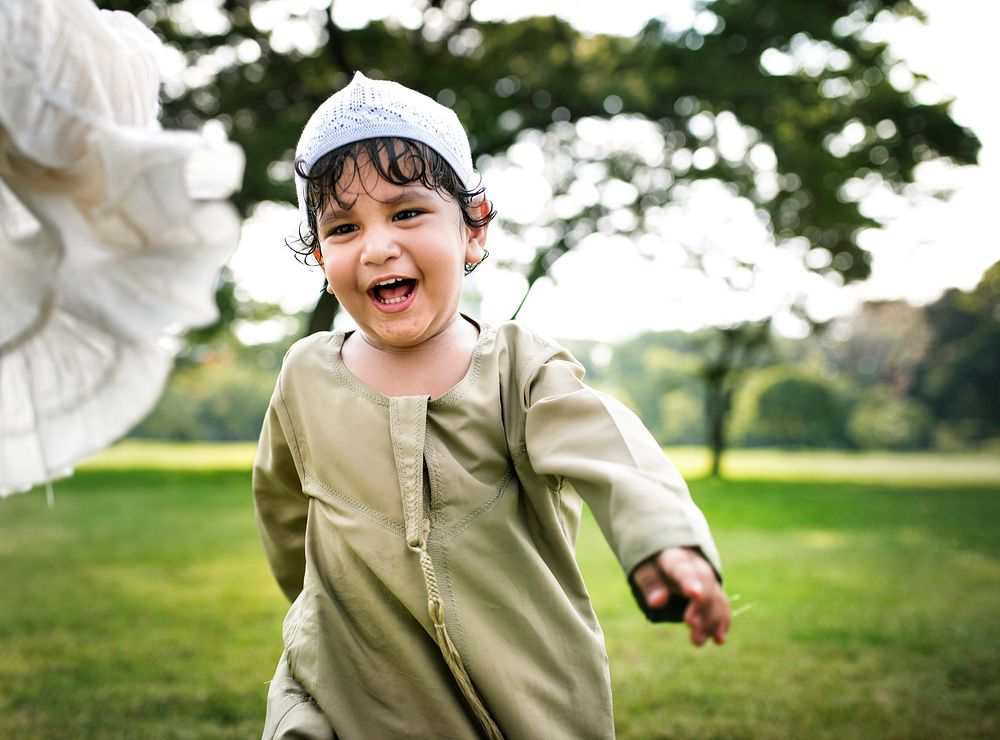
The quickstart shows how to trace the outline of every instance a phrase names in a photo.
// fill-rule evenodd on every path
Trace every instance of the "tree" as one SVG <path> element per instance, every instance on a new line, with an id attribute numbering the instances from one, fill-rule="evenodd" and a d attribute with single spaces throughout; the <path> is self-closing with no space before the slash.
<path id="1" fill-rule="evenodd" d="M 870 40 L 864 31 L 874 19 L 917 12 L 908 0 L 822 0 L 806 4 L 785 0 L 694 0 L 693 24 L 679 25 L 652 19 L 635 38 L 583 34 L 556 17 L 533 17 L 510 23 L 476 21 L 466 0 L 414 0 L 423 21 L 408 28 L 394 18 L 349 31 L 338 27 L 324 3 L 281 4 L 262 0 L 223 0 L 216 16 L 199 25 L 181 0 L 101 0 L 101 7 L 132 9 L 182 52 L 189 68 L 181 81 L 171 84 L 165 104 L 166 123 L 192 127 L 215 121 L 246 149 L 250 165 L 238 204 L 246 211 L 262 200 L 293 200 L 291 151 L 309 113 L 356 68 L 421 89 L 454 108 L 469 131 L 475 156 L 500 155 L 532 130 L 548 141 L 561 168 L 553 182 L 553 202 L 567 204 L 580 171 L 597 173 L 597 191 L 629 192 L 629 197 L 591 199 L 550 214 L 546 235 L 523 270 L 529 289 L 564 255 L 597 230 L 634 237 L 649 228 L 651 220 L 694 180 L 716 181 L 753 206 L 777 246 L 797 255 L 808 269 L 841 283 L 866 278 L 870 260 L 857 241 L 860 230 L 877 225 L 858 208 L 867 193 L 884 187 L 900 192 L 913 181 L 919 163 L 940 158 L 960 164 L 974 162 L 979 145 L 974 135 L 951 121 L 945 103 L 919 104 L 892 71 L 897 65 L 885 44 Z M 757 355 L 759 322 L 725 327 L 717 360 L 706 364 L 714 443 L 721 450 L 728 397 L 740 371 L 737 358 Z M 582 122 L 626 115 L 646 123 L 660 142 L 658 155 L 645 158 L 627 150 L 597 154 L 573 145 Z M 328 327 L 336 308 L 324 292 L 309 330 Z M 729 271 L 735 285 L 754 275 L 756 265 L 732 258 Z M 692 262 L 703 267 L 705 254 L 693 254 Z"/>
<path id="2" fill-rule="evenodd" d="M 547 130 L 557 123 L 621 114 L 640 115 L 663 132 L 669 158 L 653 167 L 675 176 L 638 194 L 632 206 L 638 212 L 668 199 L 675 184 L 694 178 L 723 180 L 766 212 L 779 242 L 802 237 L 811 249 L 829 253 L 829 262 L 814 254 L 814 269 L 856 280 L 868 274 L 868 258 L 855 239 L 860 228 L 874 224 L 858 210 L 858 191 L 880 182 L 897 189 L 911 182 L 918 163 L 941 156 L 963 164 L 974 161 L 979 141 L 951 120 L 945 104 L 917 104 L 908 92 L 892 86 L 888 72 L 895 64 L 885 44 L 866 40 L 864 30 L 877 15 L 918 13 L 907 0 L 826 0 L 805 5 L 785 0 L 695 2 L 698 13 L 691 28 L 675 28 L 653 19 L 637 37 L 586 36 L 554 17 L 534 17 L 511 23 L 478 22 L 470 15 L 468 2 L 423 2 L 423 24 L 410 30 L 388 20 L 355 30 L 339 30 L 322 1 L 289 6 L 264 0 L 223 0 L 215 19 L 198 25 L 180 0 L 100 0 L 99 6 L 134 11 L 186 57 L 188 73 L 170 85 L 164 111 L 167 124 L 192 127 L 216 120 L 246 150 L 250 164 L 238 202 L 244 210 L 262 200 L 292 200 L 291 152 L 307 116 L 356 68 L 393 78 L 434 95 L 456 109 L 471 134 L 475 156 L 505 152 L 523 130 Z M 545 274 L 552 262 L 550 249 L 540 250 L 529 277 Z M 729 128 L 746 137 L 743 147 L 724 143 Z M 572 220 L 590 226 L 601 208 Z M 567 251 L 573 240 L 556 239 L 551 250 Z"/>
<path id="3" fill-rule="evenodd" d="M 130 433 L 130 437 L 178 440 L 253 440 L 258 437 L 266 407 L 274 387 L 275 372 L 245 358 L 238 358 L 232 353 L 220 352 L 214 354 L 201 364 L 181 366 L 170 378 L 162 398 L 152 412 Z"/>
<path id="4" fill-rule="evenodd" d="M 690 395 L 692 391 L 697 391 L 697 371 L 700 361 L 691 353 L 691 338 L 684 334 L 672 332 L 668 333 L 648 333 L 622 343 L 615 348 L 605 374 L 607 378 L 606 384 L 617 394 L 627 397 L 633 405 L 634 409 L 650 429 L 657 433 L 662 427 L 665 396 L 680 391 Z M 661 442 L 667 442 L 658 435 Z"/>
<path id="5" fill-rule="evenodd" d="M 660 400 L 660 422 L 655 431 L 657 439 L 664 445 L 697 445 L 702 443 L 707 436 L 704 415 L 704 402 L 699 396 L 687 390 L 677 389 L 664 394 Z"/>
<path id="6" fill-rule="evenodd" d="M 848 419 L 848 431 L 851 443 L 863 449 L 909 450 L 926 448 L 930 442 L 933 419 L 927 407 L 919 401 L 898 395 L 890 386 L 868 388 L 855 405 Z"/>
<path id="7" fill-rule="evenodd" d="M 997 392 L 997 380 L 1000 376 L 1000 284 L 1000 263 L 995 263 L 985 274 L 974 290 L 968 293 L 957 290 L 947 291 L 939 300 L 927 307 L 926 312 L 933 334 L 927 361 L 921 367 L 915 382 L 915 396 L 929 405 L 937 419 L 944 424 L 949 436 L 959 443 L 978 442 L 1000 437 L 1000 396 Z"/>
<path id="8" fill-rule="evenodd" d="M 862 386 L 887 385 L 901 398 L 910 393 L 918 369 L 925 361 L 931 340 L 931 331 L 925 311 L 904 301 L 866 302 L 852 315 L 841 320 L 829 340 L 828 356 L 834 368 L 849 375 Z"/>
<path id="9" fill-rule="evenodd" d="M 846 430 L 849 407 L 836 385 L 822 375 L 805 369 L 776 366 L 759 372 L 748 386 L 742 402 L 745 427 L 743 431 L 746 444 L 778 446 L 841 447 L 847 443 Z"/>
<path id="10" fill-rule="evenodd" d="M 723 452 L 728 447 L 727 424 L 732 408 L 734 395 L 746 372 L 756 364 L 759 356 L 768 347 L 769 327 L 767 322 L 755 324 L 749 322 L 730 327 L 721 328 L 711 343 L 713 347 L 704 355 L 701 376 L 704 383 L 706 398 L 705 416 L 711 455 L 710 474 L 714 477 L 720 477 Z"/>

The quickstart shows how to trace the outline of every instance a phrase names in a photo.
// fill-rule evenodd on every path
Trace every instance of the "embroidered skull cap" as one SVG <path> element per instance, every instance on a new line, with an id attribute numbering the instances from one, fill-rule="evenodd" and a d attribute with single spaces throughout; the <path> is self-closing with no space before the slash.
<path id="1" fill-rule="evenodd" d="M 295 157 L 304 172 L 309 173 L 320 158 L 337 148 L 363 140 L 380 137 L 399 137 L 418 141 L 434 149 L 455 171 L 465 188 L 472 190 L 478 186 L 478 177 L 474 171 L 468 137 L 455 112 L 429 97 L 392 81 L 370 79 L 357 71 L 348 85 L 332 95 L 315 111 L 306 124 L 297 145 Z M 295 180 L 300 210 L 306 211 L 306 181 L 296 173 Z"/>

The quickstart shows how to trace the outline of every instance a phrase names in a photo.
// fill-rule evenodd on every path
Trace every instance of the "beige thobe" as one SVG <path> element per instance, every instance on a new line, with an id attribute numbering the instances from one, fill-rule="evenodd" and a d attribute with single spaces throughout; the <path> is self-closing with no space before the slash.
<path id="1" fill-rule="evenodd" d="M 341 738 L 474 738 L 482 732 L 440 651 L 428 607 L 428 566 L 432 569 L 448 633 L 479 696 L 506 738 L 578 739 L 614 737 L 611 692 L 603 638 L 573 553 L 583 497 L 626 573 L 651 555 L 668 546 L 696 546 L 719 573 L 719 558 L 704 518 L 691 499 L 683 479 L 636 416 L 619 403 L 581 383 L 583 369 L 565 350 L 512 321 L 495 328 L 483 325 L 467 376 L 442 397 L 387 397 L 351 376 L 341 358 L 344 333 L 321 333 L 299 341 L 287 354 L 264 424 L 254 470 L 255 504 L 265 550 L 280 586 L 293 602 L 283 627 L 287 670 Z M 427 563 L 407 544 L 422 525 Z"/>

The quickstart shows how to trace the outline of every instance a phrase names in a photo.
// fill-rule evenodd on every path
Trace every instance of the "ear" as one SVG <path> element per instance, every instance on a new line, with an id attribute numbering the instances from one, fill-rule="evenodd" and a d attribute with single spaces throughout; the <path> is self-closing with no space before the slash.
<path id="1" fill-rule="evenodd" d="M 488 224 L 478 228 L 467 227 L 467 236 L 465 258 L 465 262 L 471 264 L 477 264 L 485 259 L 486 251 L 486 243 L 489 225 Z M 479 212 L 480 217 L 484 217 L 489 213 L 491 205 L 484 197 L 482 201 L 474 206 Z"/>
<path id="2" fill-rule="evenodd" d="M 321 248 L 317 246 L 312 250 L 312 255 L 316 260 L 319 266 L 323 267 L 323 258 Z"/>

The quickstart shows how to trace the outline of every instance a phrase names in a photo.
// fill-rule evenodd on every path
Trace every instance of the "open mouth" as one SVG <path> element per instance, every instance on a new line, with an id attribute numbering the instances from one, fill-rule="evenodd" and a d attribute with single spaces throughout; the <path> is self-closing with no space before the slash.
<path id="1" fill-rule="evenodd" d="M 383 305 L 394 305 L 404 302 L 414 292 L 416 285 L 416 280 L 404 278 L 393 278 L 388 280 L 378 283 L 371 288 L 369 292 L 372 298 L 377 302 Z"/>

